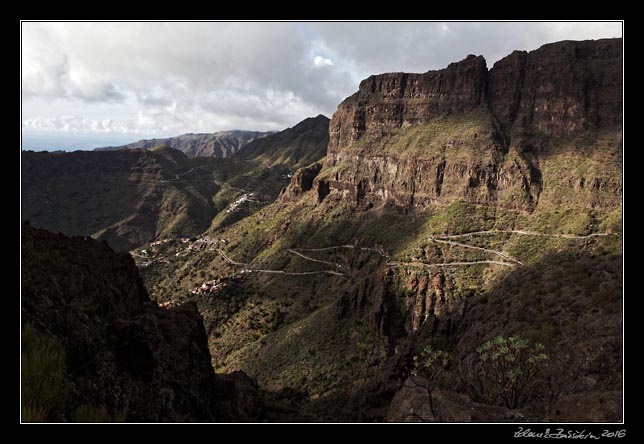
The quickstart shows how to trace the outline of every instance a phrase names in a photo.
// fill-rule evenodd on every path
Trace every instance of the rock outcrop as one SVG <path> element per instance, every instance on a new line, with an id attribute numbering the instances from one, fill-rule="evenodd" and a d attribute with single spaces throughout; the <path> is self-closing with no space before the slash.
<path id="1" fill-rule="evenodd" d="M 111 417 L 136 422 L 193 422 L 250 419 L 257 407 L 258 399 L 255 386 L 240 375 L 226 379 L 215 375 L 211 363 L 203 320 L 194 303 L 187 303 L 174 309 L 162 309 L 150 301 L 133 260 L 128 254 L 117 254 L 105 243 L 82 237 L 72 238 L 32 228 L 27 223 L 23 226 L 22 299 L 22 325 L 29 325 L 42 336 L 54 338 L 62 343 L 65 353 L 65 372 L 67 381 L 64 409 L 48 412 L 50 421 L 73 421 L 78 410 L 89 405 L 102 408 Z M 239 381 L 245 381 L 242 390 L 237 389 Z"/>
<path id="2" fill-rule="evenodd" d="M 284 188 L 280 196 L 280 201 L 292 201 L 297 199 L 305 193 L 313 188 L 314 180 L 322 168 L 322 163 L 318 162 L 309 166 L 302 168 L 295 172 L 288 187 Z"/>
<path id="3" fill-rule="evenodd" d="M 372 76 L 360 83 L 359 91 L 340 104 L 329 125 L 330 139 L 325 167 L 320 176 L 329 183 L 331 194 L 349 201 L 357 207 L 369 208 L 385 200 L 410 211 L 421 210 L 432 204 L 445 204 L 458 200 L 532 212 L 538 204 L 545 183 L 569 180 L 572 184 L 545 198 L 555 204 L 563 197 L 573 195 L 575 183 L 602 183 L 612 199 L 593 192 L 584 194 L 584 206 L 590 201 L 594 207 L 612 207 L 621 197 L 621 183 L 611 175 L 621 157 L 622 87 L 622 39 L 578 42 L 566 41 L 548 45 L 531 52 L 515 52 L 498 62 L 488 71 L 483 57 L 471 56 L 442 70 L 421 74 L 391 73 Z M 592 166 L 564 178 L 560 167 L 573 174 L 580 161 L 570 159 L 582 153 L 593 160 Z"/>
<path id="4" fill-rule="evenodd" d="M 493 406 L 477 403 L 473 401 L 464 395 L 447 391 L 433 390 L 432 397 L 433 412 L 430 405 L 428 392 L 421 386 L 421 382 L 408 379 L 394 397 L 389 408 L 386 419 L 387 422 L 441 422 L 460 423 L 483 422 L 525 422 L 526 418 L 519 412 L 499 406 Z"/>

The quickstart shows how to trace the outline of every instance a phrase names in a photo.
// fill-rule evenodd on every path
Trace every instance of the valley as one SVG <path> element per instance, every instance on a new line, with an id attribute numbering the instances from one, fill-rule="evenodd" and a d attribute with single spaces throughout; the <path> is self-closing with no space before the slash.
<path id="1" fill-rule="evenodd" d="M 132 257 L 143 289 L 160 317 L 193 307 L 202 321 L 203 334 L 188 354 L 200 367 L 200 378 L 212 367 L 215 381 L 237 375 L 237 382 L 220 392 L 242 404 L 244 386 L 256 401 L 251 409 L 227 408 L 226 418 L 255 421 L 358 422 L 617 422 L 623 418 L 623 227 L 622 39 L 554 42 L 531 52 L 516 51 L 489 67 L 484 57 L 471 55 L 443 69 L 419 74 L 389 73 L 370 76 L 338 106 L 331 120 L 320 115 L 285 130 L 253 140 L 225 158 L 190 157 L 170 147 L 86 153 L 23 153 L 23 218 L 37 228 L 95 238 Z M 485 376 L 496 360 L 485 353 L 496 345 L 518 347 L 508 361 L 528 363 L 503 387 Z M 529 373 L 510 403 L 506 392 L 519 375 Z M 211 418 L 221 407 L 201 408 L 199 418 Z M 37 231 L 30 236 L 65 243 Z M 157 414 L 180 418 L 179 410 Z M 436 356 L 446 356 L 438 372 Z M 218 384 L 207 379 L 208 391 Z"/>

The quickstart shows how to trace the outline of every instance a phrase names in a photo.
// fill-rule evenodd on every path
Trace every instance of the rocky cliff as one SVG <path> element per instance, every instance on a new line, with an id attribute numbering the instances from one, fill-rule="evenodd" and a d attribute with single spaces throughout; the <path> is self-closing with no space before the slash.
<path id="1" fill-rule="evenodd" d="M 331 121 L 327 158 L 299 169 L 275 203 L 215 233 L 227 257 L 202 252 L 164 268 L 163 275 L 186 300 L 196 299 L 207 321 L 211 351 L 219 369 L 227 371 L 242 370 L 255 377 L 273 403 L 302 417 L 341 421 L 421 420 L 474 421 L 613 420 L 620 417 L 621 367 L 621 135 L 621 40 L 589 42 L 560 42 L 529 53 L 514 53 L 488 70 L 482 58 L 471 56 L 440 71 L 418 74 L 395 73 L 369 77 L 356 94 L 343 101 Z M 530 399 L 513 411 L 501 402 L 476 370 L 477 348 L 495 336 L 516 335 L 544 345 L 551 366 L 535 380 Z M 404 386 L 417 357 L 428 344 L 451 355 L 447 378 L 436 393 L 435 413 L 427 416 L 427 393 Z M 187 292 L 204 282 L 198 270 L 213 276 L 237 276 L 235 283 L 208 300 Z M 155 295 L 162 295 L 172 286 L 151 285 Z M 142 272 L 147 282 L 155 282 L 153 272 Z M 602 403 L 604 412 L 591 411 Z"/>
<path id="2" fill-rule="evenodd" d="M 420 74 L 392 73 L 372 76 L 361 82 L 359 90 L 341 104 L 330 122 L 330 137 L 326 167 L 318 180 L 328 182 L 332 195 L 341 196 L 359 207 L 369 207 L 388 200 L 409 211 L 421 210 L 431 204 L 445 204 L 457 200 L 533 212 L 541 199 L 556 206 L 574 194 L 579 194 L 577 201 L 597 207 L 612 207 L 621 197 L 621 181 L 615 177 L 621 168 L 622 74 L 622 39 L 579 42 L 567 41 L 546 45 L 532 52 L 516 52 L 498 62 L 488 71 L 483 57 L 471 56 L 442 70 Z M 561 183 L 566 185 L 542 195 L 545 183 Z"/>
<path id="3" fill-rule="evenodd" d="M 273 134 L 273 132 L 265 132 L 232 130 L 234 131 L 224 131 L 212 133 L 188 134 L 167 138 L 141 140 L 124 146 L 97 148 L 93 151 L 108 151 L 126 149 L 149 149 L 160 146 L 168 146 L 181 151 L 187 155 L 193 157 L 200 157 L 209 156 L 223 158 L 230 156 L 236 152 L 245 145 L 254 140 Z"/>
<path id="4" fill-rule="evenodd" d="M 72 238 L 23 225 L 22 258 L 23 379 L 23 420 L 54 421 L 105 421 L 122 420 L 139 422 L 176 421 L 212 421 L 248 418 L 257 404 L 256 391 L 254 405 L 247 390 L 240 392 L 237 388 L 246 377 L 240 374 L 228 379 L 215 376 L 211 363 L 203 321 L 194 304 L 188 303 L 173 309 L 160 308 L 150 301 L 133 260 L 128 254 L 117 254 L 103 242 L 81 237 Z M 27 376 L 39 371 L 52 353 L 53 345 L 43 352 L 36 344 L 46 343 L 59 344 L 63 358 L 61 378 L 46 390 L 57 391 L 56 403 L 36 388 L 38 381 L 30 381 Z"/>

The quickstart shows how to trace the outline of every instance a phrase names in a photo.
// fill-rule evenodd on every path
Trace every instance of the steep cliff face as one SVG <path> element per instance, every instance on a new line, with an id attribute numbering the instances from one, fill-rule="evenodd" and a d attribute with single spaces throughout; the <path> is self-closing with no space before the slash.
<path id="1" fill-rule="evenodd" d="M 547 201 L 554 204 L 586 187 L 583 205 L 591 201 L 594 207 L 612 207 L 621 197 L 621 181 L 614 177 L 621 161 L 622 52 L 620 39 L 554 43 L 531 52 L 516 52 L 498 62 L 489 72 L 483 58 L 471 56 L 442 70 L 418 74 L 392 73 L 370 77 L 362 82 L 358 92 L 344 101 L 331 119 L 328 155 L 320 179 L 329 183 L 330 190 L 358 207 L 369 207 L 388 200 L 408 210 L 421 210 L 431 204 L 444 204 L 457 200 L 517 209 L 529 213 L 535 210 L 546 182 L 569 182 L 568 186 L 545 195 Z M 588 184 L 600 191 L 588 193 Z"/>
<path id="2" fill-rule="evenodd" d="M 128 254 L 117 254 L 105 243 L 82 237 L 72 238 L 23 225 L 22 253 L 22 319 L 26 330 L 32 329 L 37 335 L 61 343 L 64 351 L 64 377 L 57 388 L 62 400 L 54 409 L 43 396 L 23 400 L 23 415 L 27 407 L 41 421 L 125 420 L 130 421 L 209 421 L 240 419 L 253 408 L 248 402 L 240 403 L 235 381 L 216 377 L 211 365 L 203 319 L 192 302 L 170 310 L 160 308 L 150 301 L 133 260 Z M 23 372 L 35 371 L 41 361 L 25 359 L 23 354 Z M 85 418 L 82 412 L 103 410 L 103 418 Z M 22 386 L 26 393 L 30 393 L 30 387 Z M 247 411 L 239 410 L 242 404 Z"/>
<path id="3" fill-rule="evenodd" d="M 514 133 L 532 130 L 551 136 L 566 136 L 585 130 L 604 128 L 613 129 L 622 125 L 622 39 L 606 39 L 595 41 L 566 41 L 546 45 L 532 52 L 517 51 L 497 62 L 489 72 L 487 98 L 491 109 L 503 127 Z"/>
<path id="4" fill-rule="evenodd" d="M 367 134 L 390 128 L 408 127 L 418 125 L 438 116 L 450 113 L 460 113 L 477 109 L 484 104 L 484 92 L 487 69 L 483 57 L 468 56 L 464 61 L 450 64 L 446 69 L 421 74 L 391 73 L 371 76 L 360 83 L 359 91 L 345 100 L 334 115 L 330 124 L 329 165 L 335 164 L 334 159 L 340 151 Z"/>

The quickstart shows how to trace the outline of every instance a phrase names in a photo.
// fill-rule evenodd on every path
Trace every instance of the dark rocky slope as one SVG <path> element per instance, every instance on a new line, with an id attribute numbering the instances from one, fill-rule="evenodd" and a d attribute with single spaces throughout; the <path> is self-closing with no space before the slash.
<path id="1" fill-rule="evenodd" d="M 267 166 L 286 166 L 292 169 L 299 168 L 320 160 L 325 156 L 329 138 L 328 128 L 329 120 L 326 116 L 320 115 L 314 118 L 307 118 L 293 127 L 251 142 L 241 148 L 234 156 L 238 158 L 257 161 Z"/>
<path id="2" fill-rule="evenodd" d="M 220 190 L 214 159 L 191 159 L 179 151 L 168 148 L 158 148 L 154 150 L 130 150 L 107 152 L 89 152 L 79 151 L 68 153 L 21 152 L 22 182 L 21 207 L 23 220 L 30 220 L 34 226 L 73 235 L 88 235 L 107 241 L 117 250 L 127 250 L 159 237 L 185 235 L 196 235 L 208 227 L 217 210 L 211 198 Z"/>
<path id="3" fill-rule="evenodd" d="M 34 329 L 41 337 L 52 338 L 62 344 L 65 358 L 62 394 L 63 402 L 53 409 L 44 406 L 40 420 L 61 421 L 74 420 L 84 408 L 103 409 L 108 420 L 121 420 L 141 422 L 247 420 L 257 406 L 250 392 L 236 389 L 235 379 L 241 384 L 247 377 L 241 375 L 225 378 L 215 376 L 210 360 L 204 326 L 195 305 L 190 303 L 168 310 L 160 308 L 150 301 L 131 257 L 127 254 L 116 254 L 105 243 L 82 237 L 72 238 L 23 225 L 22 240 L 22 326 Z M 23 372 L 28 371 L 30 365 L 39 366 L 38 361 L 23 361 Z M 37 399 L 30 402 L 42 402 L 46 399 Z"/>

